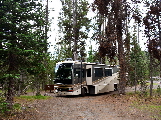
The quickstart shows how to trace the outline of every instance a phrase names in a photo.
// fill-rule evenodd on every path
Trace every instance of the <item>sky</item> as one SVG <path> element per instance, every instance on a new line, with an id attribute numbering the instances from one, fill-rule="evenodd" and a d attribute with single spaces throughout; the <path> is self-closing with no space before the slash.
<path id="1" fill-rule="evenodd" d="M 51 23 L 50 26 L 51 24 L 50 29 L 50 31 L 48 33 L 49 38 L 48 41 L 50 46 L 48 51 L 52 53 L 50 54 L 54 54 L 55 50 L 54 52 L 54 47 L 53 45 L 57 44 L 56 43 L 56 41 L 55 41 L 58 37 L 58 29 L 59 29 L 57 25 L 58 24 L 58 20 L 59 14 L 61 8 L 61 4 L 60 0 L 53 0 L 55 1 L 51 0 L 51 1 L 49 0 L 49 10 L 50 10 L 49 14 L 49 18 Z M 53 10 L 54 8 L 54 12 Z"/>

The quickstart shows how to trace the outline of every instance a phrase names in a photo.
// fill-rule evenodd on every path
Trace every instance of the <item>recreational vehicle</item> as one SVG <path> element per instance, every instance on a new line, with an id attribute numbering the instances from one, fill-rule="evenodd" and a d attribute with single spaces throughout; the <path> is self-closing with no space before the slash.
<path id="1" fill-rule="evenodd" d="M 93 63 L 84 62 L 78 61 L 72 61 L 71 59 L 67 59 L 66 61 L 56 63 L 55 71 L 54 88 L 56 92 L 57 95 L 61 95 L 65 96 L 68 95 L 80 95 L 84 96 L 87 94 L 96 94 L 108 92 L 112 91 L 117 90 L 117 86 L 119 82 L 118 79 L 118 66 L 112 66 L 103 64 Z"/>

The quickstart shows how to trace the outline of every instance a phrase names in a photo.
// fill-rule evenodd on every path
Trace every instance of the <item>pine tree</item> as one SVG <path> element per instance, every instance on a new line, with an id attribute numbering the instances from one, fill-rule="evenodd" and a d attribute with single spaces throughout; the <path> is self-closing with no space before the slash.
<path id="1" fill-rule="evenodd" d="M 105 32 L 105 36 L 101 37 L 102 41 L 102 42 L 100 45 L 100 53 L 102 56 L 106 56 L 107 55 L 110 60 L 110 61 L 114 61 L 114 60 L 117 55 L 116 50 L 118 50 L 118 57 L 120 69 L 119 76 L 120 77 L 119 84 L 119 89 L 118 89 L 120 94 L 125 94 L 126 80 L 126 69 L 125 52 L 124 48 L 123 31 L 124 33 L 123 21 L 125 21 L 127 16 L 126 17 L 125 11 L 126 6 L 123 4 L 126 3 L 126 0 L 122 1 L 123 0 L 106 1 L 102 0 L 95 0 L 94 3 L 94 7 L 96 7 L 101 15 L 107 17 L 108 21 L 106 22 L 108 22 L 106 26 Z M 118 46 L 116 46 L 116 41 L 118 44 Z"/>
<path id="2" fill-rule="evenodd" d="M 146 79 L 147 80 L 149 75 L 148 66 L 149 62 L 148 60 L 148 56 L 147 56 L 145 51 L 141 51 L 141 49 L 139 43 L 137 42 L 137 38 L 135 34 L 134 34 L 132 39 L 131 48 L 129 59 L 129 72 L 128 70 L 129 79 L 128 84 L 134 86 L 135 86 L 135 92 L 136 90 L 136 86 L 139 84 L 141 84 L 142 88 L 140 89 L 144 89 L 146 83 Z"/>
<path id="3" fill-rule="evenodd" d="M 150 78 L 151 82 L 150 89 L 150 96 L 152 96 L 153 81 L 152 78 L 153 74 L 152 76 L 152 69 L 153 65 L 152 65 L 156 58 L 160 63 L 160 77 L 161 75 L 161 26 L 160 21 L 161 11 L 160 13 L 161 9 L 161 1 L 157 0 L 152 0 L 154 1 L 150 1 L 149 0 L 148 5 L 150 4 L 150 10 L 146 13 L 146 17 L 144 17 L 143 22 L 144 20 L 145 29 L 145 33 L 148 39 L 148 51 L 150 54 L 150 68 L 151 66 L 150 71 L 150 75 L 151 73 Z"/>
<path id="4" fill-rule="evenodd" d="M 84 53 L 86 41 L 88 37 L 88 34 L 90 26 L 90 20 L 91 19 L 87 18 L 88 8 L 88 2 L 85 0 L 61 0 L 62 4 L 62 12 L 60 13 L 59 22 L 60 31 L 58 31 L 62 34 L 62 38 L 61 36 L 59 44 L 61 46 L 63 51 L 65 51 L 65 53 L 64 57 L 70 57 L 76 60 L 81 57 L 82 57 L 83 60 L 86 55 L 85 52 Z M 69 56 L 66 56 L 67 55 Z"/>
<path id="5" fill-rule="evenodd" d="M 34 66 L 39 66 L 41 63 L 42 59 L 39 59 L 44 56 L 43 55 L 44 47 L 45 49 L 47 45 L 45 37 L 44 26 L 45 21 L 44 16 L 43 7 L 41 3 L 33 1 L 34 0 L 27 1 L 29 0 L 0 0 L 0 23 L 1 21 L 0 28 L 0 56 L 2 56 L 0 59 L 0 64 L 2 68 L 5 68 L 4 71 L 0 71 L 4 76 L 2 77 L 6 79 L 8 84 L 7 101 L 9 104 L 9 108 L 12 108 L 13 102 L 13 98 L 15 94 L 14 90 L 15 88 L 15 83 L 22 71 L 26 71 L 30 69 L 34 69 Z M 33 65 L 33 61 L 37 61 L 37 65 Z M 37 55 L 39 58 L 36 57 Z"/>

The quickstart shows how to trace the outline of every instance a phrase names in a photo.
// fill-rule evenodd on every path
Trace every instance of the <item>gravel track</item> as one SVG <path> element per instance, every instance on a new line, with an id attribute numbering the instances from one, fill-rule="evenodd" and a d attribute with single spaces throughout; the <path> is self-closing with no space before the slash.
<path id="1" fill-rule="evenodd" d="M 81 96 L 61 97 L 57 97 L 52 93 L 47 93 L 47 95 L 52 96 L 50 99 L 46 100 L 36 100 L 28 103 L 24 103 L 24 108 L 23 112 L 19 113 L 18 113 L 10 120 L 161 120 L 161 119 L 153 119 L 149 113 L 141 110 L 137 109 L 130 104 L 132 104 L 130 99 L 135 99 L 132 97 L 127 97 L 123 95 L 116 95 L 117 91 L 108 93 L 90 96 L 80 97 Z M 133 86 L 133 88 L 130 87 L 125 90 L 131 92 L 135 90 Z M 34 95 L 30 93 L 26 95 Z M 42 95 L 46 93 L 44 92 L 43 91 Z M 139 87 L 136 89 L 139 90 Z M 157 84 L 161 84 L 161 82 Z"/>
<path id="2" fill-rule="evenodd" d="M 112 92 L 110 93 L 98 95 L 81 97 L 80 96 L 72 97 L 52 97 L 51 99 L 45 100 L 39 100 L 35 101 L 28 106 L 29 111 L 27 110 L 26 112 L 22 113 L 15 118 L 18 120 L 153 120 L 146 116 L 146 117 L 142 115 L 139 111 L 137 111 L 129 106 L 125 105 L 124 101 L 121 101 L 120 96 L 114 97 L 112 97 L 112 94 L 116 94 L 116 92 Z M 54 95 L 50 93 L 48 93 L 52 96 Z"/>

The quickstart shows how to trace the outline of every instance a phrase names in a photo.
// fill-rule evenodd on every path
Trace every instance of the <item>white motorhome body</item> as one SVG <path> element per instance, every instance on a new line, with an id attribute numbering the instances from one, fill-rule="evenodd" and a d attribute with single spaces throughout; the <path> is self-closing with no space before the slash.
<path id="1" fill-rule="evenodd" d="M 118 78 L 118 67 L 116 66 L 108 66 L 104 64 L 91 63 L 75 61 L 66 61 L 62 62 L 58 62 L 56 65 L 55 70 L 55 78 L 54 87 L 56 90 L 56 94 L 59 95 L 80 95 L 84 96 L 86 93 L 91 94 L 96 94 L 108 92 L 113 91 L 117 89 L 117 84 L 119 83 Z"/>

